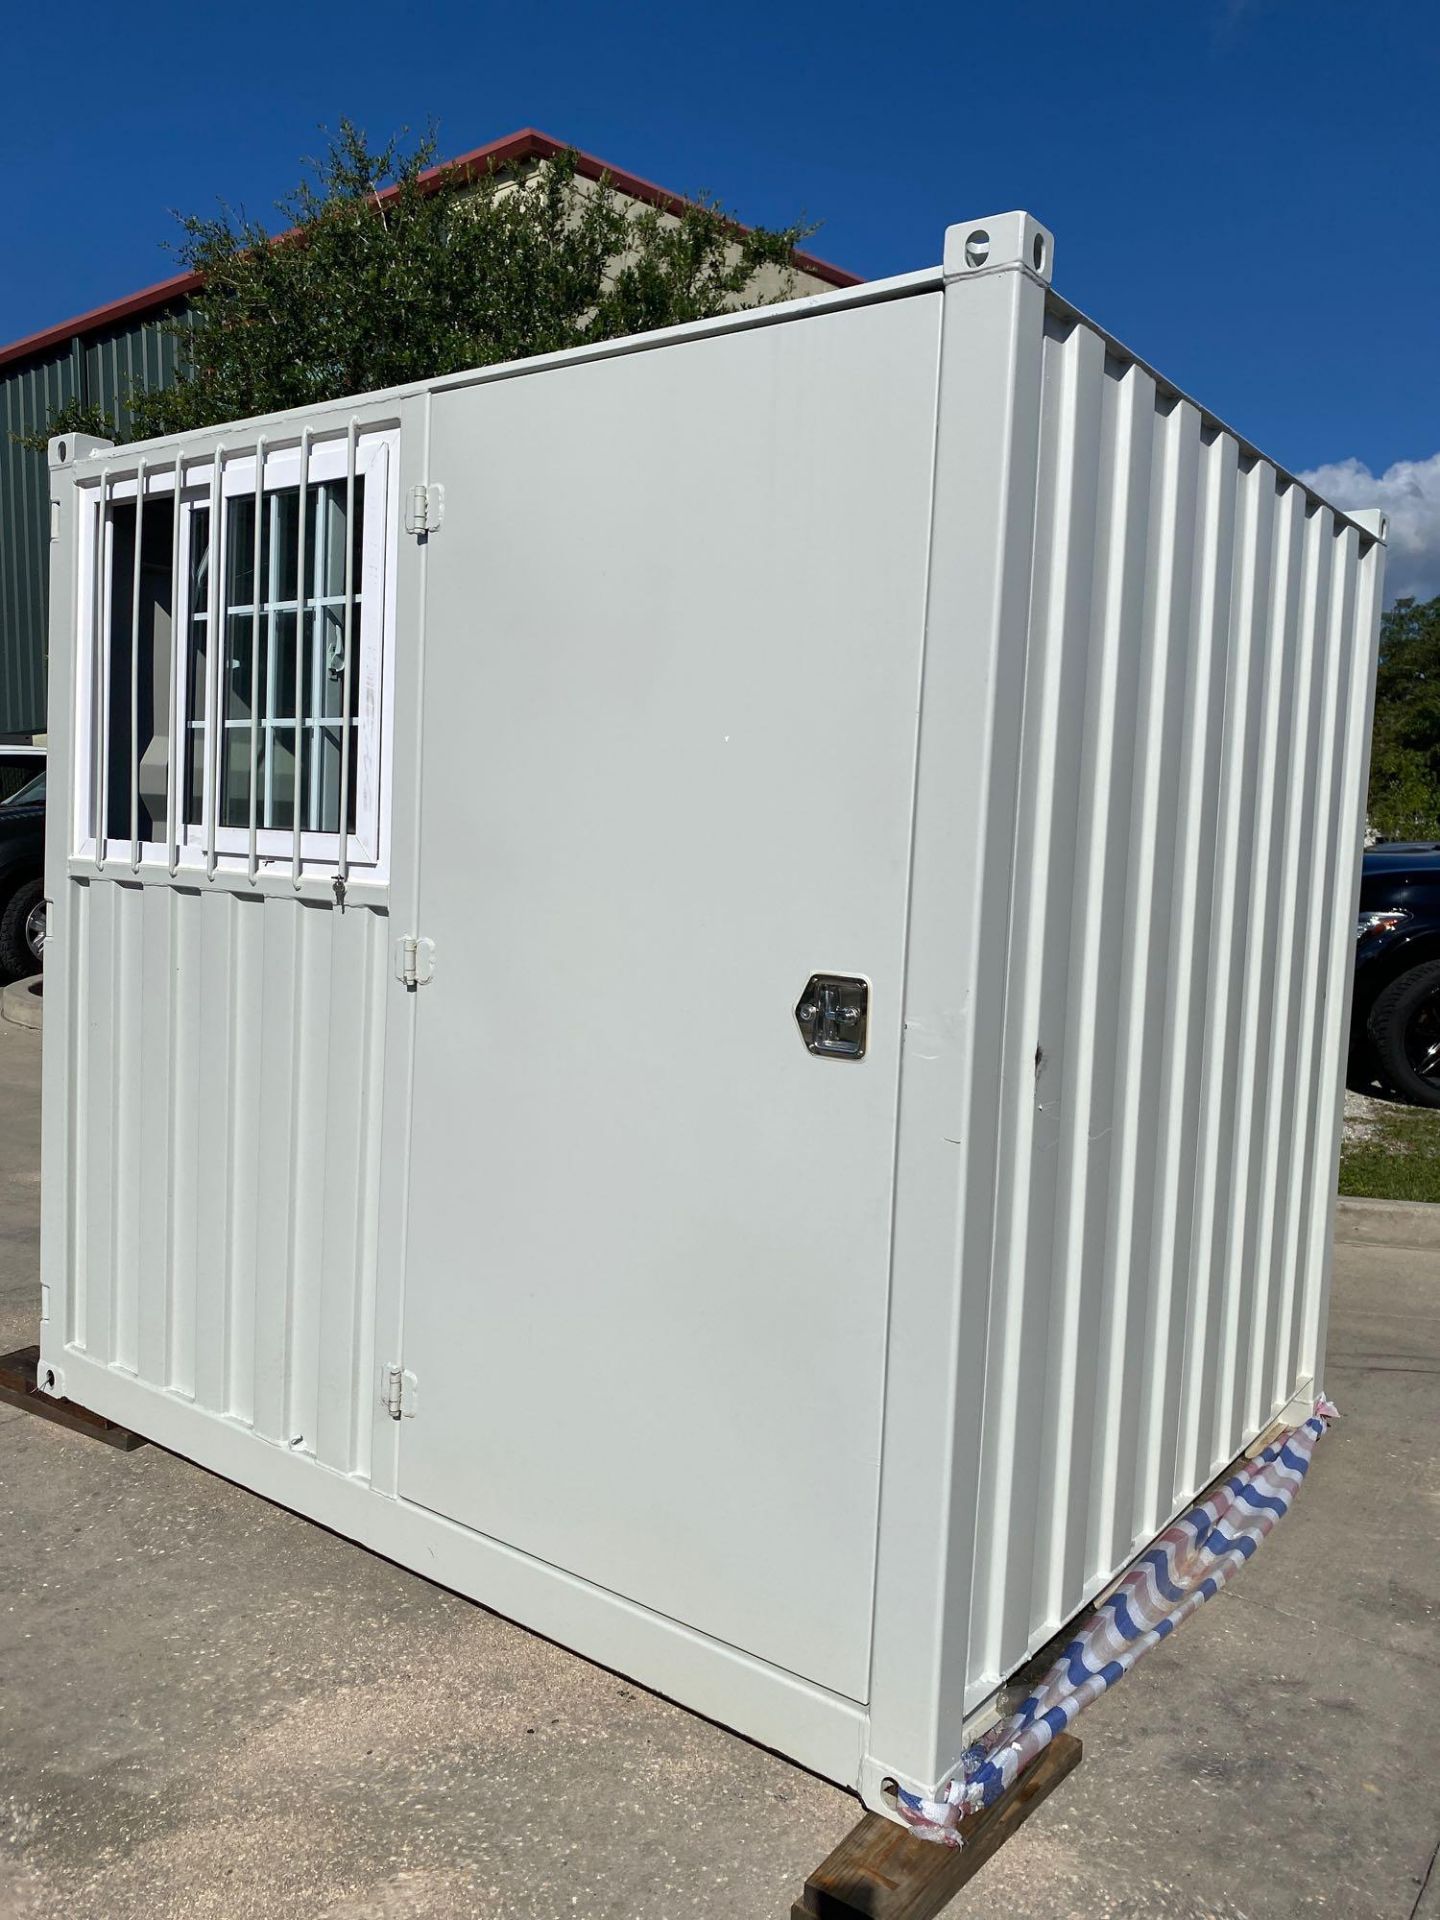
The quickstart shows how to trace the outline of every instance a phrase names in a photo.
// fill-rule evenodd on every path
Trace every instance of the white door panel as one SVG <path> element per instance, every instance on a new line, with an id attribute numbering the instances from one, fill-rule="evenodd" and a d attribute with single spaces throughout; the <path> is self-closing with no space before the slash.
<path id="1" fill-rule="evenodd" d="M 447 503 L 429 550 L 419 933 L 435 942 L 435 978 L 420 989 L 403 1362 L 419 1378 L 419 1413 L 402 1431 L 402 1495 L 855 1699 L 867 1690 L 903 938 L 933 418 L 938 295 L 437 394 L 430 467 Z M 868 1056 L 861 1062 L 814 1057 L 800 1039 L 793 1007 L 814 970 L 863 975 L 874 984 Z"/>

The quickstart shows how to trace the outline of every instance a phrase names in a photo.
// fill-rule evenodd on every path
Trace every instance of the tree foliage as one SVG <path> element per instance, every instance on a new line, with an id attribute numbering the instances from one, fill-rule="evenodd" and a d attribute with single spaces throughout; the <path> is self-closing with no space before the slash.
<path id="1" fill-rule="evenodd" d="M 451 167 L 432 180 L 435 139 L 372 148 L 361 130 L 344 120 L 313 172 L 280 206 L 289 230 L 278 234 L 227 208 L 215 217 L 184 216 L 178 254 L 185 267 L 205 276 L 187 319 L 171 323 L 182 357 L 174 384 L 126 395 L 130 438 L 163 435 L 699 319 L 792 291 L 794 249 L 807 229 L 742 229 L 712 199 L 675 203 L 668 217 L 581 176 L 573 150 L 545 161 L 527 175 L 494 166 L 478 174 Z M 67 429 L 116 435 L 114 421 L 71 402 L 25 443 L 43 448 L 50 434 Z M 770 292 L 762 295 L 757 278 L 768 267 Z"/>
<path id="2" fill-rule="evenodd" d="M 85 434 L 112 440 L 119 437 L 115 421 L 102 407 L 72 397 L 50 412 L 45 427 L 32 433 L 13 433 L 10 438 L 34 451 L 45 452 L 50 438 L 62 432 Z"/>
<path id="3" fill-rule="evenodd" d="M 1423 603 L 1403 598 L 1383 614 L 1381 626 L 1369 795 L 1369 823 L 1386 839 L 1440 838 L 1440 597 Z"/>

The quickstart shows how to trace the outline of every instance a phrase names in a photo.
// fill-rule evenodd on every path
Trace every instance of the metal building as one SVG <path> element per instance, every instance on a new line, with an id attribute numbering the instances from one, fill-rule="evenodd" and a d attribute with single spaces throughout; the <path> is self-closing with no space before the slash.
<path id="1" fill-rule="evenodd" d="M 72 399 L 102 407 L 123 431 L 128 424 L 127 396 L 132 389 L 165 384 L 174 374 L 176 342 L 164 324 L 185 309 L 163 298 L 128 318 L 108 319 L 92 329 L 82 320 L 46 334 L 39 345 L 24 341 L 0 352 L 0 733 L 30 733 L 44 730 L 46 699 L 45 635 L 48 594 L 48 476 L 44 455 L 18 445 L 13 436 L 42 430 L 56 408 Z"/>
<path id="2" fill-rule="evenodd" d="M 73 399 L 104 409 L 124 435 L 130 422 L 126 400 L 130 392 L 166 385 L 174 377 L 177 344 L 168 322 L 185 318 L 190 300 L 203 284 L 199 275 L 183 274 L 0 349 L 0 736 L 40 732 L 45 726 L 45 644 L 48 585 L 48 482 L 44 455 L 18 445 L 12 436 L 42 431 L 58 406 Z M 450 168 L 476 172 L 490 165 L 528 169 L 564 151 L 567 144 L 535 129 L 526 129 L 466 153 L 421 177 L 440 185 Z M 578 171 L 587 180 L 606 178 L 620 198 L 666 209 L 682 204 L 680 196 L 586 154 L 578 154 Z M 801 294 L 857 284 L 857 277 L 807 253 L 797 254 L 793 283 Z"/>
<path id="3" fill-rule="evenodd" d="M 56 442 L 44 1146 L 41 1382 L 885 1803 L 886 1781 L 933 1796 L 1003 1683 L 1278 1414 L 1307 1412 L 1322 1375 L 1346 1011 L 1384 525 L 1318 499 L 1051 291 L 1051 236 L 1025 214 L 952 228 L 941 267 L 850 291 L 137 448 Z"/>

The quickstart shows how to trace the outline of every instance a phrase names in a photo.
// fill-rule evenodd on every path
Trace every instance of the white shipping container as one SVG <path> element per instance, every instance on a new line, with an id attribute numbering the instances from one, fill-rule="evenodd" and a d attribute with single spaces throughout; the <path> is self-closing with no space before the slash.
<path id="1" fill-rule="evenodd" d="M 942 268 L 818 298 L 137 447 L 62 436 L 54 444 L 42 1377 L 44 1384 L 884 1803 L 883 1780 L 936 1793 L 1002 1684 L 1281 1411 L 1308 1412 L 1324 1353 L 1330 1227 L 1384 524 L 1321 502 L 1050 291 L 1051 237 L 1025 214 L 952 228 Z"/>

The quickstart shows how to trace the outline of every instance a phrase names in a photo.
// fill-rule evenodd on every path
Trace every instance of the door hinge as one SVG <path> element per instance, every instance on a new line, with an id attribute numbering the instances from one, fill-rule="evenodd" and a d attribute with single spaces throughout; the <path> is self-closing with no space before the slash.
<path id="1" fill-rule="evenodd" d="M 395 974 L 407 990 L 412 991 L 431 980 L 434 972 L 434 943 L 430 939 L 415 935 L 407 935 L 397 939 L 395 947 Z"/>
<path id="2" fill-rule="evenodd" d="M 396 1362 L 384 1367 L 382 1382 L 382 1402 L 389 1417 L 394 1420 L 415 1417 L 417 1393 L 416 1376 Z"/>
<path id="3" fill-rule="evenodd" d="M 425 536 L 437 530 L 444 519 L 444 489 L 441 483 L 413 485 L 407 496 L 405 519 L 406 531 L 412 535 Z"/>

